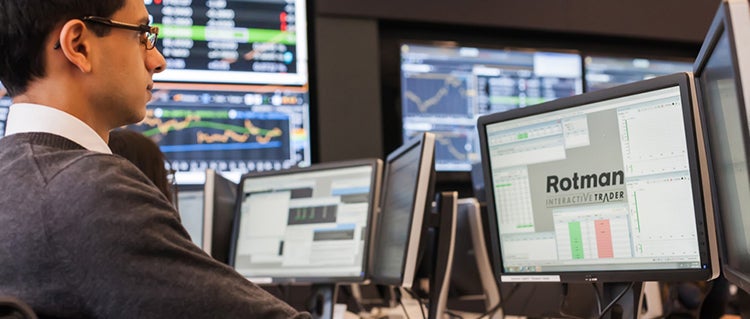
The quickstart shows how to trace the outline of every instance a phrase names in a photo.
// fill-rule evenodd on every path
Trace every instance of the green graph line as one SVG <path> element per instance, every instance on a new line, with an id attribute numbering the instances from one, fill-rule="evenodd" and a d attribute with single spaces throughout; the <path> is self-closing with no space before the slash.
<path id="1" fill-rule="evenodd" d="M 271 29 L 247 28 L 221 28 L 201 26 L 180 26 L 157 24 L 153 25 L 159 27 L 160 31 L 157 38 L 172 38 L 191 39 L 195 41 L 231 41 L 241 43 L 252 43 L 257 42 L 280 43 L 290 45 L 296 45 L 296 33 L 294 32 Z"/>
<path id="2" fill-rule="evenodd" d="M 196 122 L 191 122 L 184 128 L 209 128 L 226 131 L 227 130 L 233 131 L 240 134 L 250 134 L 250 132 L 247 128 L 240 126 L 221 123 L 214 122 L 200 121 L 194 121 Z M 144 131 L 143 134 L 150 137 L 151 136 L 159 134 L 162 134 L 158 127 L 157 127 Z M 262 135 L 272 130 L 258 128 L 259 131 Z M 175 127 L 169 127 L 167 132 L 171 131 L 175 131 Z"/>

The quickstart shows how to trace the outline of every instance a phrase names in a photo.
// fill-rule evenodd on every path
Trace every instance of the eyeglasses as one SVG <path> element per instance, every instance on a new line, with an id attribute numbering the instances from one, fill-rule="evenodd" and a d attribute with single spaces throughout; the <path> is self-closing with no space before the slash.
<path id="1" fill-rule="evenodd" d="M 148 51 L 154 48 L 158 36 L 159 28 L 145 24 L 138 25 L 114 21 L 110 19 L 101 17 L 92 16 L 88 16 L 81 18 L 82 21 L 95 23 L 103 25 L 114 28 L 118 28 L 142 32 L 143 36 L 142 41 Z"/>

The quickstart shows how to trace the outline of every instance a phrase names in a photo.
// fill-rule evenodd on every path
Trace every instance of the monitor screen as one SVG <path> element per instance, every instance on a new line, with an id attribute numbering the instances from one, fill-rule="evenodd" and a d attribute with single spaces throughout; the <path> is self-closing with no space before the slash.
<path id="1" fill-rule="evenodd" d="M 385 168 L 382 203 L 375 230 L 374 244 L 370 268 L 372 281 L 377 284 L 411 287 L 415 276 L 424 216 L 432 201 L 431 195 L 433 180 L 435 148 L 435 136 L 430 133 L 422 133 L 388 155 Z"/>
<path id="2" fill-rule="evenodd" d="M 428 44 L 406 43 L 401 45 L 401 104 L 404 142 L 421 132 L 429 131 L 436 135 L 436 171 L 471 171 L 471 163 L 479 161 L 478 139 L 475 126 L 477 117 L 483 114 L 505 111 L 582 93 L 581 56 L 576 53 L 549 52 L 515 49 L 495 49 L 458 46 L 441 42 Z"/>
<path id="3" fill-rule="evenodd" d="M 311 162 L 309 106 L 309 96 L 306 88 L 278 86 L 222 85 L 172 83 L 156 83 L 152 101 L 148 104 L 146 118 L 141 122 L 128 128 L 141 132 L 156 141 L 165 155 L 171 168 L 176 170 L 176 183 L 181 184 L 202 184 L 205 170 L 211 167 L 236 182 L 242 173 L 284 169 L 297 166 L 308 166 Z"/>
<path id="4" fill-rule="evenodd" d="M 692 60 L 678 60 L 656 59 L 592 55 L 588 55 L 584 57 L 585 80 L 585 91 L 590 92 L 620 85 L 648 79 L 669 74 L 692 71 Z"/>
<path id="5" fill-rule="evenodd" d="M 610 281 L 675 280 L 706 280 L 717 274 L 712 208 L 702 196 L 710 196 L 709 190 L 704 190 L 701 183 L 706 173 L 700 165 L 693 114 L 694 92 L 691 73 L 680 73 L 546 103 L 535 108 L 485 116 L 479 119 L 482 153 L 488 188 L 490 218 L 498 276 L 502 281 Z"/>
<path id="6" fill-rule="evenodd" d="M 177 204 L 181 222 L 195 244 L 205 250 L 204 241 L 204 225 L 206 221 L 204 213 L 204 194 L 203 185 L 181 185 L 178 189 Z"/>
<path id="7" fill-rule="evenodd" d="M 230 263 L 241 274 L 257 283 L 280 282 L 320 282 L 363 281 L 365 276 L 371 220 L 377 201 L 382 162 L 377 159 L 312 165 L 311 167 L 275 172 L 249 174 L 242 177 L 235 218 Z"/>
<path id="8" fill-rule="evenodd" d="M 144 0 L 153 25 L 159 27 L 157 47 L 168 62 L 166 71 L 154 75 L 155 81 L 176 81 L 226 83 L 304 85 L 308 82 L 307 12 L 305 0 L 218 0 L 202 1 L 180 0 Z"/>
<path id="9" fill-rule="evenodd" d="M 5 129 L 9 107 L 12 103 L 11 98 L 7 96 L 7 92 L 0 82 L 0 139 L 5 135 Z"/>
<path id="10" fill-rule="evenodd" d="M 743 32 L 750 28 L 750 10 L 746 1 L 727 1 L 721 5 L 704 42 L 695 65 L 695 74 L 711 157 L 719 222 L 723 237 L 723 272 L 725 277 L 745 290 L 750 292 L 750 219 L 750 174 L 748 170 L 748 156 L 750 137 L 748 129 L 748 108 L 750 104 L 750 64 L 750 43 Z M 740 34 L 735 37 L 734 30 L 741 30 Z"/>

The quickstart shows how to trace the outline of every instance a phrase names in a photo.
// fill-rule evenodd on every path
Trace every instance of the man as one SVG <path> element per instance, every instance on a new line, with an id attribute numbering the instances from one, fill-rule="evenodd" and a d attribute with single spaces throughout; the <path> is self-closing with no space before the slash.
<path id="1" fill-rule="evenodd" d="M 14 100 L 8 118 L 6 136 L 0 142 L 0 294 L 14 295 L 28 303 L 43 318 L 307 318 L 248 281 L 230 268 L 212 259 L 192 243 L 166 197 L 135 167 L 126 160 L 111 154 L 106 142 L 110 129 L 140 121 L 145 115 L 145 103 L 150 100 L 153 74 L 165 69 L 165 59 L 154 47 L 157 30 L 148 26 L 149 19 L 143 0 L 3 0 L 0 4 L 0 78 Z"/>

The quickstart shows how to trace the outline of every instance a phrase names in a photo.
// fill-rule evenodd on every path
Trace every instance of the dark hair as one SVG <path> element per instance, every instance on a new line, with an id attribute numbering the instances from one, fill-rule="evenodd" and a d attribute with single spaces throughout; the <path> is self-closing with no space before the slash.
<path id="1" fill-rule="evenodd" d="M 170 201 L 173 201 L 171 184 L 167 177 L 168 173 L 165 167 L 165 156 L 154 141 L 139 132 L 125 129 L 118 129 L 110 132 L 109 141 L 109 146 L 113 153 L 121 156 L 133 163 L 137 167 L 145 174 Z"/>
<path id="2" fill-rule="evenodd" d="M 69 20 L 91 15 L 109 17 L 125 5 L 125 0 L 1 0 L 0 5 L 0 48 L 0 80 L 6 88 L 9 96 L 13 97 L 26 91 L 31 80 L 45 76 L 46 62 L 44 58 L 44 45 L 54 28 Z M 107 28 L 97 28 L 92 25 L 94 32 L 101 37 L 108 32 Z"/>

